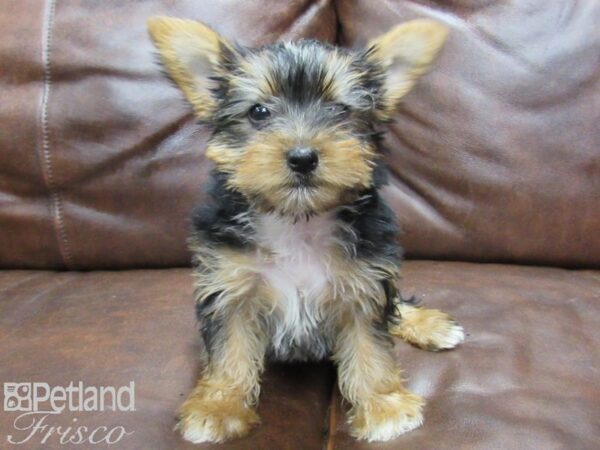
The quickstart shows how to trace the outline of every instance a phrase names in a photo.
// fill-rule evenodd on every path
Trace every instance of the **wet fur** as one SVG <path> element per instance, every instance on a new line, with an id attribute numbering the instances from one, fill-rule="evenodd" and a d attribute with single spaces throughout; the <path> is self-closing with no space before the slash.
<path id="1" fill-rule="evenodd" d="M 231 43 L 203 24 L 180 19 L 153 18 L 148 25 L 167 72 L 184 93 L 199 119 L 213 129 L 206 154 L 215 164 L 208 190 L 209 201 L 194 212 L 190 246 L 193 256 L 196 291 L 196 309 L 208 360 L 198 384 L 181 408 L 178 425 L 184 437 L 193 442 L 219 442 L 246 434 L 259 420 L 254 410 L 259 398 L 261 372 L 266 358 L 299 361 L 330 358 L 337 364 L 340 390 L 351 406 L 349 416 L 352 434 L 364 440 L 388 440 L 421 424 L 423 399 L 405 390 L 392 354 L 391 331 L 413 344 L 431 350 L 450 348 L 462 341 L 462 329 L 440 311 L 423 309 L 401 300 L 395 289 L 402 254 L 395 217 L 378 192 L 387 179 L 379 125 L 390 120 L 399 100 L 430 65 L 446 37 L 446 28 L 429 21 L 415 21 L 399 26 L 371 43 L 364 50 L 352 51 L 309 40 L 279 43 L 252 50 Z M 286 162 L 286 153 L 297 146 L 311 147 L 319 156 L 318 168 L 306 176 L 291 171 Z M 250 121 L 249 110 L 258 103 L 271 111 L 268 121 Z"/>

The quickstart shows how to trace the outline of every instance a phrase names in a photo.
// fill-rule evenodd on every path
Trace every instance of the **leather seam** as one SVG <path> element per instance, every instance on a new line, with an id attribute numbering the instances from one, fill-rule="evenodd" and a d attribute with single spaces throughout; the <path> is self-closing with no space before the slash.
<path id="1" fill-rule="evenodd" d="M 49 99 L 52 87 L 51 47 L 52 45 L 52 31 L 54 23 L 56 0 L 48 0 L 44 20 L 44 29 L 42 57 L 43 71 L 43 87 L 41 119 L 42 149 L 43 165 L 44 177 L 49 194 L 51 213 L 53 217 L 53 223 L 63 264 L 68 268 L 72 266 L 72 258 L 68 239 L 65 228 L 62 201 L 56 182 L 55 174 L 52 159 L 52 152 L 49 133 Z"/>

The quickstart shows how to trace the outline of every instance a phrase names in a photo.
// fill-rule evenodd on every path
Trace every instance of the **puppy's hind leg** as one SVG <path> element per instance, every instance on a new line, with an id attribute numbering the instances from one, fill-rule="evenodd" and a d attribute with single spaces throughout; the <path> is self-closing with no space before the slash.
<path id="1" fill-rule="evenodd" d="M 415 305 L 410 302 L 394 299 L 394 313 L 388 327 L 391 334 L 396 335 L 400 337 L 407 342 L 425 350 L 432 351 L 437 351 L 451 349 L 455 347 L 464 340 L 464 329 L 458 324 L 447 314 L 436 309 L 423 308 Z"/>

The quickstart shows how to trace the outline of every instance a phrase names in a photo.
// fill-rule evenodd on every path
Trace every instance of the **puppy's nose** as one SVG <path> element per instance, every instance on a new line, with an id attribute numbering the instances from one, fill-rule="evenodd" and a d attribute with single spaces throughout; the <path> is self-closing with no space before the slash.
<path id="1" fill-rule="evenodd" d="M 318 155 L 313 149 L 304 147 L 298 147 L 289 151 L 287 155 L 287 163 L 290 169 L 301 174 L 307 174 L 313 171 L 318 166 Z"/>

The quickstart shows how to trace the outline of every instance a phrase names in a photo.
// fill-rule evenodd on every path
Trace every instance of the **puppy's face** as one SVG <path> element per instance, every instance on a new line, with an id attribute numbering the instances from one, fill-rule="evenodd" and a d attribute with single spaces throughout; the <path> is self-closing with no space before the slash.
<path id="1" fill-rule="evenodd" d="M 206 26 L 196 21 L 160 17 L 149 20 L 149 30 L 169 74 L 182 90 L 198 118 L 212 126 L 213 133 L 206 153 L 220 171 L 227 173 L 229 187 L 242 193 L 257 208 L 295 217 L 322 212 L 349 201 L 374 184 L 374 172 L 380 160 L 374 124 L 390 119 L 401 97 L 409 91 L 418 77 L 425 72 L 443 44 L 447 34 L 446 28 L 434 22 L 421 20 L 400 25 L 369 44 L 365 50 L 351 51 L 312 41 L 275 44 L 257 49 L 235 46 Z"/>

